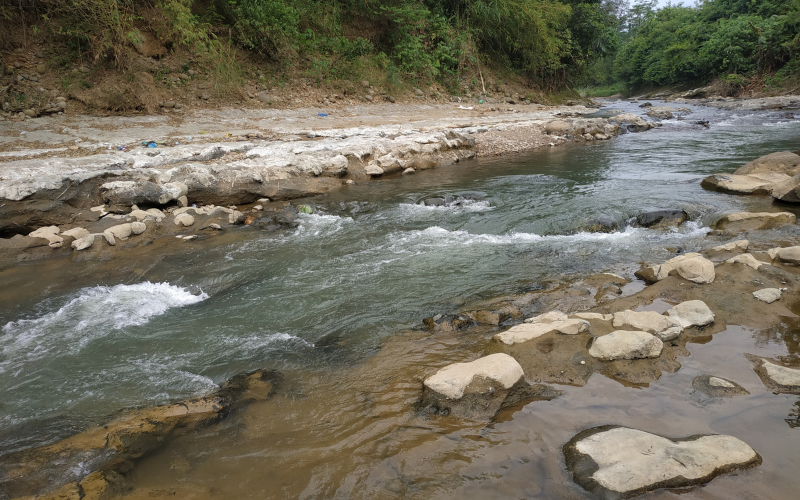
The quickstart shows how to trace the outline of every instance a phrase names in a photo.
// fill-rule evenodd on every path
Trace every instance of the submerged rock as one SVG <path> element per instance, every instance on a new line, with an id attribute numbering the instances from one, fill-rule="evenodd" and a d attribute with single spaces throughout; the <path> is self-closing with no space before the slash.
<path id="1" fill-rule="evenodd" d="M 27 495 L 38 495 L 63 486 L 66 492 L 81 487 L 93 471 L 102 471 L 106 474 L 129 467 L 130 463 L 160 448 L 173 439 L 219 421 L 235 409 L 254 401 L 272 397 L 278 389 L 283 379 L 279 372 L 263 370 L 237 375 L 221 385 L 218 390 L 208 396 L 190 399 L 162 406 L 124 411 L 118 417 L 104 425 L 95 427 L 50 445 L 4 456 L 0 461 L 0 475 L 3 479 L 3 491 L 13 497 Z"/>
<path id="2" fill-rule="evenodd" d="M 596 358 L 607 361 L 652 358 L 659 357 L 663 348 L 663 342 L 648 332 L 618 330 L 594 339 L 588 354 Z"/>
<path id="3" fill-rule="evenodd" d="M 427 327 L 430 332 L 451 332 L 477 325 L 477 321 L 466 315 L 444 315 L 440 314 L 432 317 L 423 319 L 423 324 Z"/>
<path id="4" fill-rule="evenodd" d="M 766 387 L 770 390 L 781 393 L 800 394 L 800 369 L 781 366 L 771 361 L 761 357 L 749 354 L 744 354 L 754 365 L 754 370 L 759 376 Z"/>
<path id="5" fill-rule="evenodd" d="M 749 394 L 749 392 L 738 384 L 729 380 L 722 378 L 706 374 L 695 377 L 692 381 L 692 385 L 694 389 L 704 393 L 709 396 L 715 398 L 730 397 Z"/>
<path id="6" fill-rule="evenodd" d="M 765 288 L 753 292 L 753 296 L 760 301 L 765 302 L 769 304 L 777 301 L 781 299 L 782 293 L 782 289 L 776 288 Z"/>
<path id="7" fill-rule="evenodd" d="M 586 430 L 578 434 L 563 447 L 567 469 L 572 472 L 574 482 L 603 499 L 629 498 L 661 488 L 676 488 L 703 484 L 724 473 L 759 465 L 762 459 L 750 446 L 735 437 L 723 435 L 692 436 L 679 439 L 672 439 L 631 428 L 612 426 L 604 426 Z"/>
<path id="8" fill-rule="evenodd" d="M 507 354 L 497 353 L 466 363 L 456 363 L 443 368 L 425 380 L 423 395 L 417 407 L 424 412 L 474 419 L 492 418 L 501 409 L 527 399 L 537 398 L 552 399 L 562 392 L 541 384 L 530 385 L 525 381 L 523 370 L 517 361 Z"/>

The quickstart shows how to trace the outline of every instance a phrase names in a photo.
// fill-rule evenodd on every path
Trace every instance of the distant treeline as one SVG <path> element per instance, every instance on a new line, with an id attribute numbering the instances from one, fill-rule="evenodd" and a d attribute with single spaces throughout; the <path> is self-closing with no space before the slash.
<path id="1" fill-rule="evenodd" d="M 655 11 L 655 0 L 637 3 L 627 11 L 620 35 L 622 43 L 611 67 L 607 66 L 606 78 L 620 81 L 630 88 L 649 86 L 681 85 L 706 83 L 715 77 L 734 88 L 744 86 L 750 78 L 767 75 L 777 80 L 789 77 L 796 78 L 800 70 L 800 0 L 704 0 L 696 7 L 670 6 Z"/>

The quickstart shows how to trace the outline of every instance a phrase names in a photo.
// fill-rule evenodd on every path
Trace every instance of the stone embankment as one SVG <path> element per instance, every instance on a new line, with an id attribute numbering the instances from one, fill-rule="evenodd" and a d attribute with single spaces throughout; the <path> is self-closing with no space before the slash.
<path id="1" fill-rule="evenodd" d="M 390 114 L 382 119 L 374 114 L 375 106 L 332 117 L 311 115 L 310 109 L 279 112 L 203 112 L 174 124 L 161 117 L 99 118 L 45 117 L 2 125 L 0 136 L 4 151 L 0 151 L 0 247 L 3 251 L 3 267 L 20 261 L 79 252 L 117 249 L 165 236 L 179 236 L 190 240 L 239 223 L 275 229 L 292 225 L 293 210 L 283 202 L 386 177 L 405 175 L 474 158 L 560 144 L 570 141 L 605 140 L 627 131 L 644 131 L 656 125 L 634 114 L 605 118 L 589 117 L 595 110 L 581 106 L 549 107 L 531 105 L 501 110 L 399 105 L 382 109 Z M 139 141 L 143 138 L 164 137 L 168 139 Z"/>

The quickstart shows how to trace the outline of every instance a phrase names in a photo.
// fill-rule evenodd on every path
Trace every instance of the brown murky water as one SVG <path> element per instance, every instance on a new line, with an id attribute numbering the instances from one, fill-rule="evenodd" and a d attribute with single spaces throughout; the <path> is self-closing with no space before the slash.
<path id="1" fill-rule="evenodd" d="M 490 424 L 415 417 L 412 406 L 419 394 L 423 377 L 445 364 L 477 358 L 488 335 L 474 332 L 467 339 L 455 334 L 408 332 L 392 338 L 376 355 L 357 368 L 286 374 L 290 384 L 276 399 L 254 405 L 220 426 L 200 435 L 181 438 L 133 470 L 132 479 L 138 489 L 129 498 L 166 497 L 173 494 L 193 498 L 592 498 L 573 482 L 564 465 L 560 447 L 576 433 L 586 428 L 607 424 L 626 425 L 654 433 L 676 437 L 710 433 L 731 434 L 744 440 L 764 457 L 760 467 L 716 479 L 704 487 L 695 488 L 681 497 L 697 499 L 756 498 L 792 499 L 800 487 L 800 432 L 790 425 L 800 403 L 798 396 L 772 394 L 766 390 L 742 352 L 790 358 L 800 365 L 800 353 L 795 342 L 791 349 L 772 336 L 731 326 L 704 344 L 686 344 L 691 355 L 679 358 L 682 368 L 641 389 L 630 388 L 596 373 L 584 387 L 561 387 L 566 393 L 553 401 L 539 401 L 505 411 Z M 750 396 L 714 400 L 692 390 L 691 378 L 705 372 L 734 380 L 750 391 Z M 672 498 L 675 492 L 657 492 L 649 498 Z"/>

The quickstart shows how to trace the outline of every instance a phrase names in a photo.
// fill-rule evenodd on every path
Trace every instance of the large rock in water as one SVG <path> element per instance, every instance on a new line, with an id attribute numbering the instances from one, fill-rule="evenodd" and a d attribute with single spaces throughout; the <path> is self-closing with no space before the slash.
<path id="1" fill-rule="evenodd" d="M 613 426 L 604 426 L 583 431 L 570 440 L 563 448 L 567 469 L 571 471 L 575 482 L 602 499 L 629 498 L 661 488 L 678 488 L 706 483 L 719 475 L 740 469 L 758 466 L 762 458 L 747 444 L 735 437 L 723 435 L 692 436 L 680 439 L 671 439 L 635 429 Z"/>
<path id="2" fill-rule="evenodd" d="M 744 354 L 754 365 L 754 370 L 759 376 L 766 387 L 770 390 L 775 392 L 795 394 L 800 394 L 800 369 L 784 367 L 764 358 L 749 354 Z"/>
<path id="3" fill-rule="evenodd" d="M 684 210 L 678 209 L 669 209 L 667 210 L 656 210 L 642 213 L 636 217 L 633 225 L 640 227 L 659 229 L 674 227 L 678 227 L 689 219 L 688 215 Z"/>
<path id="4" fill-rule="evenodd" d="M 796 223 L 796 216 L 788 212 L 776 212 L 778 213 L 766 212 L 753 213 L 749 212 L 741 212 L 725 216 L 718 220 L 714 225 L 715 228 L 731 232 L 735 232 L 762 229 L 768 229 L 784 225 Z"/>
<path id="5" fill-rule="evenodd" d="M 774 172 L 766 172 L 747 175 L 721 174 L 714 174 L 705 178 L 701 182 L 701 186 L 706 189 L 738 194 L 772 194 L 774 188 L 783 182 L 793 178 L 785 174 Z"/>
<path id="6" fill-rule="evenodd" d="M 627 131 L 634 132 L 640 132 L 648 130 L 656 126 L 651 122 L 647 121 L 641 117 L 632 113 L 623 113 L 610 118 L 607 120 L 611 123 L 615 123 L 619 124 L 621 128 L 625 128 Z"/>
<path id="7" fill-rule="evenodd" d="M 663 342 L 652 334 L 641 331 L 633 331 L 617 330 L 606 335 L 595 338 L 589 351 L 590 355 L 598 359 L 610 361 L 623 359 L 627 360 L 659 357 L 663 348 Z"/>
<path id="8" fill-rule="evenodd" d="M 792 176 L 800 174 L 800 156 L 794 153 L 787 151 L 774 153 L 761 157 L 746 164 L 733 173 L 737 175 L 746 175 L 769 172 L 777 172 Z"/>
<path id="9" fill-rule="evenodd" d="M 506 354 L 497 353 L 466 363 L 456 363 L 443 368 L 425 380 L 423 395 L 417 407 L 424 412 L 473 419 L 488 419 L 504 408 L 524 400 L 536 398 L 551 399 L 562 393 L 542 384 L 529 385 L 525 380 L 522 368 L 514 358 Z"/>

